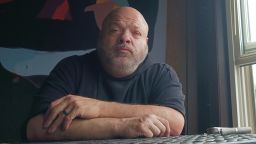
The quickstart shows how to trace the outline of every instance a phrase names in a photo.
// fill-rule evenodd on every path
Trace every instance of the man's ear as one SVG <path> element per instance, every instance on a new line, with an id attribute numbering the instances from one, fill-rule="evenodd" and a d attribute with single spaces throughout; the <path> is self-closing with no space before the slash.
<path id="1" fill-rule="evenodd" d="M 148 37 L 146 39 L 148 45 L 148 43 L 149 38 Z"/>

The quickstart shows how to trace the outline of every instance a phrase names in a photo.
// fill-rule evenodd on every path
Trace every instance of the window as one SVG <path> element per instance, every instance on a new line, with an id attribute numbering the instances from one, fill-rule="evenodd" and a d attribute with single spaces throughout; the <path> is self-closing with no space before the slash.
<path id="1" fill-rule="evenodd" d="M 242 127 L 243 126 L 248 126 L 252 127 L 254 133 L 256 130 L 256 0 L 227 0 L 227 23 L 229 43 L 229 55 L 230 69 L 230 73 L 232 104 L 232 111 L 234 126 Z"/>
<path id="2" fill-rule="evenodd" d="M 241 16 L 242 33 L 244 37 L 243 39 L 244 47 L 241 48 L 243 48 L 243 52 L 244 54 L 248 53 L 253 52 L 255 53 L 256 45 L 256 18 L 256 9 L 255 11 L 256 1 L 254 0 L 244 0 L 240 2 Z"/>

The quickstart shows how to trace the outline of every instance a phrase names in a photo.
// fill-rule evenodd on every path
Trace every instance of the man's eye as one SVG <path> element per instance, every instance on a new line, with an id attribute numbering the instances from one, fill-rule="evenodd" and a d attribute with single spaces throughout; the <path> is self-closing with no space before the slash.
<path id="1" fill-rule="evenodd" d="M 141 33 L 139 31 L 135 31 L 134 34 L 134 35 L 139 36 L 141 36 Z"/>
<path id="2" fill-rule="evenodd" d="M 118 32 L 120 30 L 116 28 L 113 28 L 112 30 L 111 28 L 111 32 Z"/>

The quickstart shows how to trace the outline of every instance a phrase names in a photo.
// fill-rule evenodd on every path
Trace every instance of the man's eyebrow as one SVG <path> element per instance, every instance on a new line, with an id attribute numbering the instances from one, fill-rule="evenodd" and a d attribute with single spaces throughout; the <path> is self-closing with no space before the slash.
<path id="1" fill-rule="evenodd" d="M 138 25 L 134 25 L 133 28 L 137 30 L 141 30 L 142 28 L 142 27 Z"/>
<path id="2" fill-rule="evenodd" d="M 141 32 L 145 32 L 144 31 L 143 27 L 138 25 L 134 25 L 133 28 L 133 29 Z"/>
<path id="3" fill-rule="evenodd" d="M 123 24 L 121 22 L 116 20 L 111 20 L 113 21 L 109 21 L 109 25 L 111 26 L 115 25 L 113 26 L 121 26 Z"/>
<path id="4" fill-rule="evenodd" d="M 120 22 L 114 21 L 110 21 L 110 24 L 113 25 L 120 25 Z"/>

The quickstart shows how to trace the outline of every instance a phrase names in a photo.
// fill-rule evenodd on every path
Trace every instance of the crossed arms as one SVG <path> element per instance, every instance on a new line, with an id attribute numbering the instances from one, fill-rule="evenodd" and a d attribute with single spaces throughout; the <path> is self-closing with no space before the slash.
<path id="1" fill-rule="evenodd" d="M 184 123 L 184 118 L 182 114 L 174 109 L 162 106 L 148 105 L 140 105 L 124 104 L 113 102 L 100 101 L 95 99 L 71 95 L 69 95 L 52 102 L 46 114 L 40 114 L 32 118 L 27 125 L 27 136 L 28 140 L 74 140 L 97 139 L 103 139 L 120 137 L 123 138 L 148 137 L 179 135 L 183 129 Z M 66 116 L 63 112 L 63 110 L 69 113 Z"/>

